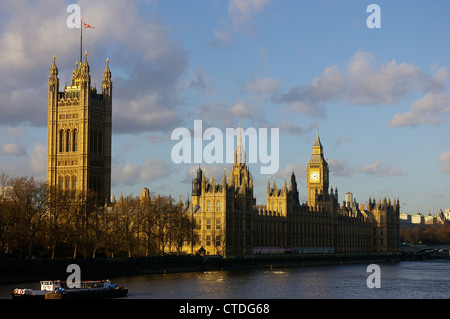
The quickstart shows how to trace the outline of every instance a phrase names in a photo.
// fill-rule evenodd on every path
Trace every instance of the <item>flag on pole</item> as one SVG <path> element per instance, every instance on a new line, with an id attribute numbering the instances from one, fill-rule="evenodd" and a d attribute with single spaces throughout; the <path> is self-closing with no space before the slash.
<path id="1" fill-rule="evenodd" d="M 91 25 L 84 22 L 83 23 L 84 28 L 90 28 L 95 29 L 95 27 L 91 26 Z"/>
<path id="2" fill-rule="evenodd" d="M 90 28 L 95 29 L 95 27 L 91 26 L 91 25 L 84 22 L 82 17 L 80 17 L 81 19 L 82 27 L 81 25 L 80 32 L 80 63 L 81 65 L 82 57 L 82 31 L 84 25 L 84 28 Z"/>

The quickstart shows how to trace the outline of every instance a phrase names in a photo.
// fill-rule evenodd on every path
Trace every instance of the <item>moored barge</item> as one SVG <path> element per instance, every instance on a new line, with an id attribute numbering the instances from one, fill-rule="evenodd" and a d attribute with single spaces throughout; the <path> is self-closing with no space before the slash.
<path id="1" fill-rule="evenodd" d="M 119 287 L 115 284 L 111 284 L 111 280 L 91 281 L 83 281 L 69 286 L 66 282 L 57 280 L 52 281 L 40 281 L 41 290 L 38 290 L 15 288 L 12 294 L 12 299 L 95 299 L 116 298 L 125 297 L 128 293 L 128 289 L 124 287 Z"/>

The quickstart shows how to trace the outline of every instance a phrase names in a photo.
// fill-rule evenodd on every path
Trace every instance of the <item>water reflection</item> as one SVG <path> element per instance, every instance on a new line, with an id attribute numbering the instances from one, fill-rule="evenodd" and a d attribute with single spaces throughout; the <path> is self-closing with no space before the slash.
<path id="1" fill-rule="evenodd" d="M 381 289 L 369 289 L 366 284 L 367 276 L 367 265 L 325 266 L 290 268 L 198 272 L 113 278 L 114 283 L 129 288 L 128 298 L 141 299 L 205 299 L 280 299 L 345 298 L 360 299 L 381 298 L 385 299 L 404 298 L 450 298 L 450 279 L 447 275 L 450 271 L 450 261 L 428 261 L 424 262 L 403 262 L 395 264 L 380 264 L 381 270 Z M 0 298 L 10 298 L 11 291 L 18 285 L 0 286 Z M 23 287 L 31 285 L 22 284 Z"/>

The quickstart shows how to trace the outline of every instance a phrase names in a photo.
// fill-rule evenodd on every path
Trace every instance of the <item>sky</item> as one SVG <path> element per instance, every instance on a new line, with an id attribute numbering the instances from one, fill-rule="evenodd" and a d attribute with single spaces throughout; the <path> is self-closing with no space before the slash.
<path id="1" fill-rule="evenodd" d="M 84 21 L 96 29 L 83 29 L 83 51 L 86 50 L 93 85 L 100 88 L 107 57 L 113 80 L 112 193 L 116 198 L 122 195 L 139 195 L 145 186 L 153 193 L 185 198 L 191 195 L 191 181 L 199 165 L 192 160 L 186 163 L 175 163 L 171 152 L 180 141 L 171 138 L 175 129 L 182 128 L 193 133 L 194 121 L 201 121 L 203 132 L 214 127 L 222 132 L 224 146 L 226 128 L 267 129 L 270 141 L 272 129 L 279 129 L 278 147 L 279 169 L 273 174 L 261 174 L 262 156 L 249 165 L 254 181 L 257 204 L 265 204 L 267 180 L 280 186 L 295 171 L 301 203 L 306 201 L 306 164 L 310 160 L 318 126 L 325 156 L 329 164 L 331 186 L 338 189 L 340 203 L 350 191 L 359 203 L 365 203 L 369 196 L 399 198 L 402 212 L 433 214 L 450 207 L 450 93 L 449 89 L 450 65 L 450 3 L 446 1 L 356 1 L 323 0 L 319 1 L 243 0 L 158 0 L 136 1 L 114 0 L 49 1 L 0 0 L 0 171 L 13 176 L 31 176 L 45 180 L 47 152 L 47 82 L 54 55 L 59 72 L 60 92 L 69 81 L 80 53 L 79 29 L 69 28 L 66 20 L 73 12 L 67 12 L 68 4 L 78 4 Z M 228 177 L 232 163 L 226 163 L 225 153 L 221 162 L 200 164 L 206 175 L 220 182 L 225 168 Z M 379 11 L 366 10 L 371 3 L 378 4 Z M 380 22 L 379 28 L 370 28 L 370 22 Z M 212 143 L 203 136 L 202 147 Z"/>

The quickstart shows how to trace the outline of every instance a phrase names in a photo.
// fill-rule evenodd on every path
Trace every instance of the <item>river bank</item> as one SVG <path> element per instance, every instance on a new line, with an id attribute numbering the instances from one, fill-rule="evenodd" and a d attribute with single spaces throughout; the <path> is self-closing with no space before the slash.
<path id="1" fill-rule="evenodd" d="M 297 267 L 302 266 L 337 265 L 361 263 L 390 263 L 400 261 L 400 255 L 396 254 L 333 254 L 329 255 L 257 255 L 245 257 L 225 258 L 218 256 L 169 256 L 138 258 L 110 258 L 88 259 L 34 259 L 28 260 L 6 259 L 0 260 L 0 285 L 55 279 L 65 280 L 70 274 L 65 271 L 70 264 L 77 264 L 81 270 L 81 276 L 83 280 L 94 280 L 124 276 L 203 271 L 263 268 Z"/>

